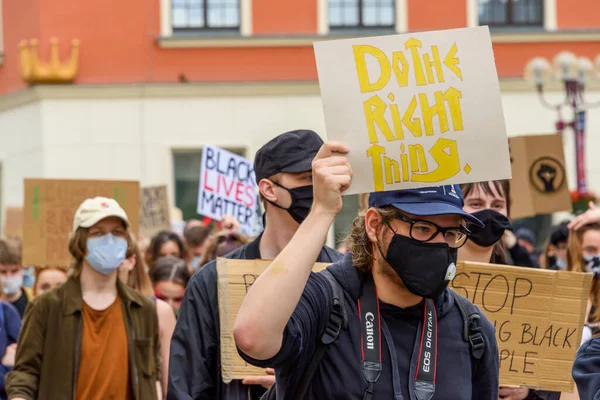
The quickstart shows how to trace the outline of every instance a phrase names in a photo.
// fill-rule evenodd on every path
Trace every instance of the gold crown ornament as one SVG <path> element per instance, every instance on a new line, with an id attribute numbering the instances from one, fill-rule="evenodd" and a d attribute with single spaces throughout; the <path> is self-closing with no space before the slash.
<path id="1" fill-rule="evenodd" d="M 26 82 L 31 84 L 50 83 L 72 83 L 78 73 L 79 63 L 79 40 L 75 39 L 71 41 L 71 53 L 69 59 L 61 63 L 59 56 L 59 43 L 57 38 L 50 38 L 50 62 L 45 62 L 40 60 L 39 51 L 39 44 L 36 39 L 26 40 L 22 40 L 19 45 L 21 73 L 22 79 Z"/>

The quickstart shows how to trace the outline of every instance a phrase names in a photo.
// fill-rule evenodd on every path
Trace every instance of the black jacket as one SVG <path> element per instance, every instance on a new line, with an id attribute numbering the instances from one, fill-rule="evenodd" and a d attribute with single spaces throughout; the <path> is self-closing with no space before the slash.
<path id="1" fill-rule="evenodd" d="M 220 351 L 220 339 L 216 262 L 212 261 L 200 269 L 191 279 L 186 290 L 171 343 L 167 400 L 201 400 L 207 399 L 245 400 L 258 398 L 265 391 L 260 387 L 249 387 L 241 384 L 241 381 L 234 381 L 229 384 L 222 383 Z M 260 235 L 256 240 L 224 256 L 231 259 L 260 259 L 259 243 Z M 342 258 L 341 253 L 324 246 L 316 262 L 332 263 Z"/>
<path id="2" fill-rule="evenodd" d="M 576 383 L 580 398 L 583 400 L 596 400 L 600 399 L 600 338 L 595 338 L 585 343 L 579 348 L 573 368 L 572 375 Z"/>

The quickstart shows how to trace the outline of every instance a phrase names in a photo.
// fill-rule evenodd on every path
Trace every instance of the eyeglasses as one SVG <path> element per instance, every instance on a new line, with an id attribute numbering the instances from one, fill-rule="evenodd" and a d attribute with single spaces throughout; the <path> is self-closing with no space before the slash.
<path id="1" fill-rule="evenodd" d="M 402 214 L 397 214 L 395 218 L 410 224 L 410 237 L 415 240 L 421 242 L 428 242 L 435 238 L 440 232 L 442 233 L 446 242 L 450 248 L 460 248 L 466 243 L 468 236 L 471 232 L 467 229 L 463 227 L 457 228 L 447 228 L 441 227 L 434 223 L 426 220 L 412 219 Z"/>

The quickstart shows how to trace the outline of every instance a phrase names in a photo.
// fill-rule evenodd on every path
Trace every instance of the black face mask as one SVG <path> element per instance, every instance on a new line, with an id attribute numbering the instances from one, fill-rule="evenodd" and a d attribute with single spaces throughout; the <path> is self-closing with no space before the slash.
<path id="1" fill-rule="evenodd" d="M 487 209 L 471 214 L 484 223 L 486 227 L 482 228 L 474 225 L 468 227 L 472 233 L 468 236 L 470 240 L 477 245 L 483 247 L 490 247 L 499 241 L 504 234 L 505 230 L 510 229 L 511 225 L 507 217 L 497 212 L 490 209 Z"/>
<path id="2" fill-rule="evenodd" d="M 313 202 L 313 186 L 310 185 L 289 189 L 277 183 L 273 182 L 276 185 L 286 190 L 290 194 L 292 201 L 288 208 L 284 208 L 277 204 L 270 202 L 270 203 L 279 208 L 286 210 L 294 220 L 300 224 L 305 220 L 309 213 Z"/>
<path id="3" fill-rule="evenodd" d="M 456 271 L 457 249 L 452 249 L 445 243 L 422 243 L 410 238 L 395 233 L 387 249 L 387 255 L 384 255 L 378 243 L 378 247 L 381 254 L 399 276 L 406 287 L 413 294 L 426 298 L 434 299 L 441 295 L 455 275 Z"/>

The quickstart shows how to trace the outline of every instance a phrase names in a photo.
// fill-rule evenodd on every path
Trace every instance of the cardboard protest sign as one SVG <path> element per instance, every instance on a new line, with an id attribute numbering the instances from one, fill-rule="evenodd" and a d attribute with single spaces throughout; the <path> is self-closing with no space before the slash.
<path id="1" fill-rule="evenodd" d="M 513 137 L 509 139 L 513 177 L 511 181 L 511 195 L 512 199 L 511 218 L 520 218 L 562 211 L 571 211 L 572 204 L 567 182 L 567 177 L 564 158 L 562 135 L 557 134 L 537 135 Z"/>
<path id="2" fill-rule="evenodd" d="M 264 369 L 258 368 L 248 364 L 240 357 L 237 351 L 233 336 L 233 327 L 240 307 L 249 288 L 257 278 L 269 265 L 271 261 L 261 260 L 239 260 L 220 258 L 217 261 L 219 310 L 220 316 L 221 352 L 221 360 L 223 381 L 227 383 L 235 379 L 242 379 L 249 376 L 260 376 L 265 375 Z M 325 263 L 317 263 L 312 271 L 319 271 L 330 265 Z"/>
<path id="3" fill-rule="evenodd" d="M 171 230 L 170 210 L 167 192 L 167 186 L 162 186 L 142 187 L 141 194 L 140 221 L 140 230 L 143 236 L 149 238 L 153 236 L 157 233 L 163 230 Z"/>
<path id="4" fill-rule="evenodd" d="M 23 232 L 23 207 L 7 207 L 5 210 L 5 214 L 4 229 L 3 236 L 7 238 L 22 238 Z"/>
<path id="5" fill-rule="evenodd" d="M 457 268 L 457 273 L 450 287 L 476 304 L 495 326 L 500 358 L 500 386 L 525 386 L 538 389 L 571 392 L 574 388 L 571 376 L 571 370 L 581 338 L 586 315 L 586 308 L 593 275 L 579 273 L 461 262 Z"/>
<path id="6" fill-rule="evenodd" d="M 199 196 L 197 206 L 197 213 L 219 221 L 226 215 L 233 215 L 240 223 L 240 230 L 247 235 L 254 236 L 257 232 L 258 191 L 252 162 L 238 155 L 214 146 L 207 145 L 203 147 L 200 177 Z"/>
<path id="7" fill-rule="evenodd" d="M 345 194 L 351 194 L 511 178 L 508 145 L 498 80 L 488 27 L 462 29 L 316 42 L 314 46 L 328 139 L 342 142 L 349 147 L 348 157 L 353 169 L 353 182 Z"/>
<path id="8" fill-rule="evenodd" d="M 71 180 L 29 179 L 25 179 L 24 231 L 23 240 L 23 264 L 39 266 L 65 266 L 69 264 L 71 257 L 68 251 L 68 240 L 72 231 L 74 215 L 78 207 L 85 199 L 99 196 L 113 198 L 123 207 L 127 214 L 133 233 L 137 235 L 139 226 L 140 198 L 140 190 L 139 183 L 134 181 Z"/>

